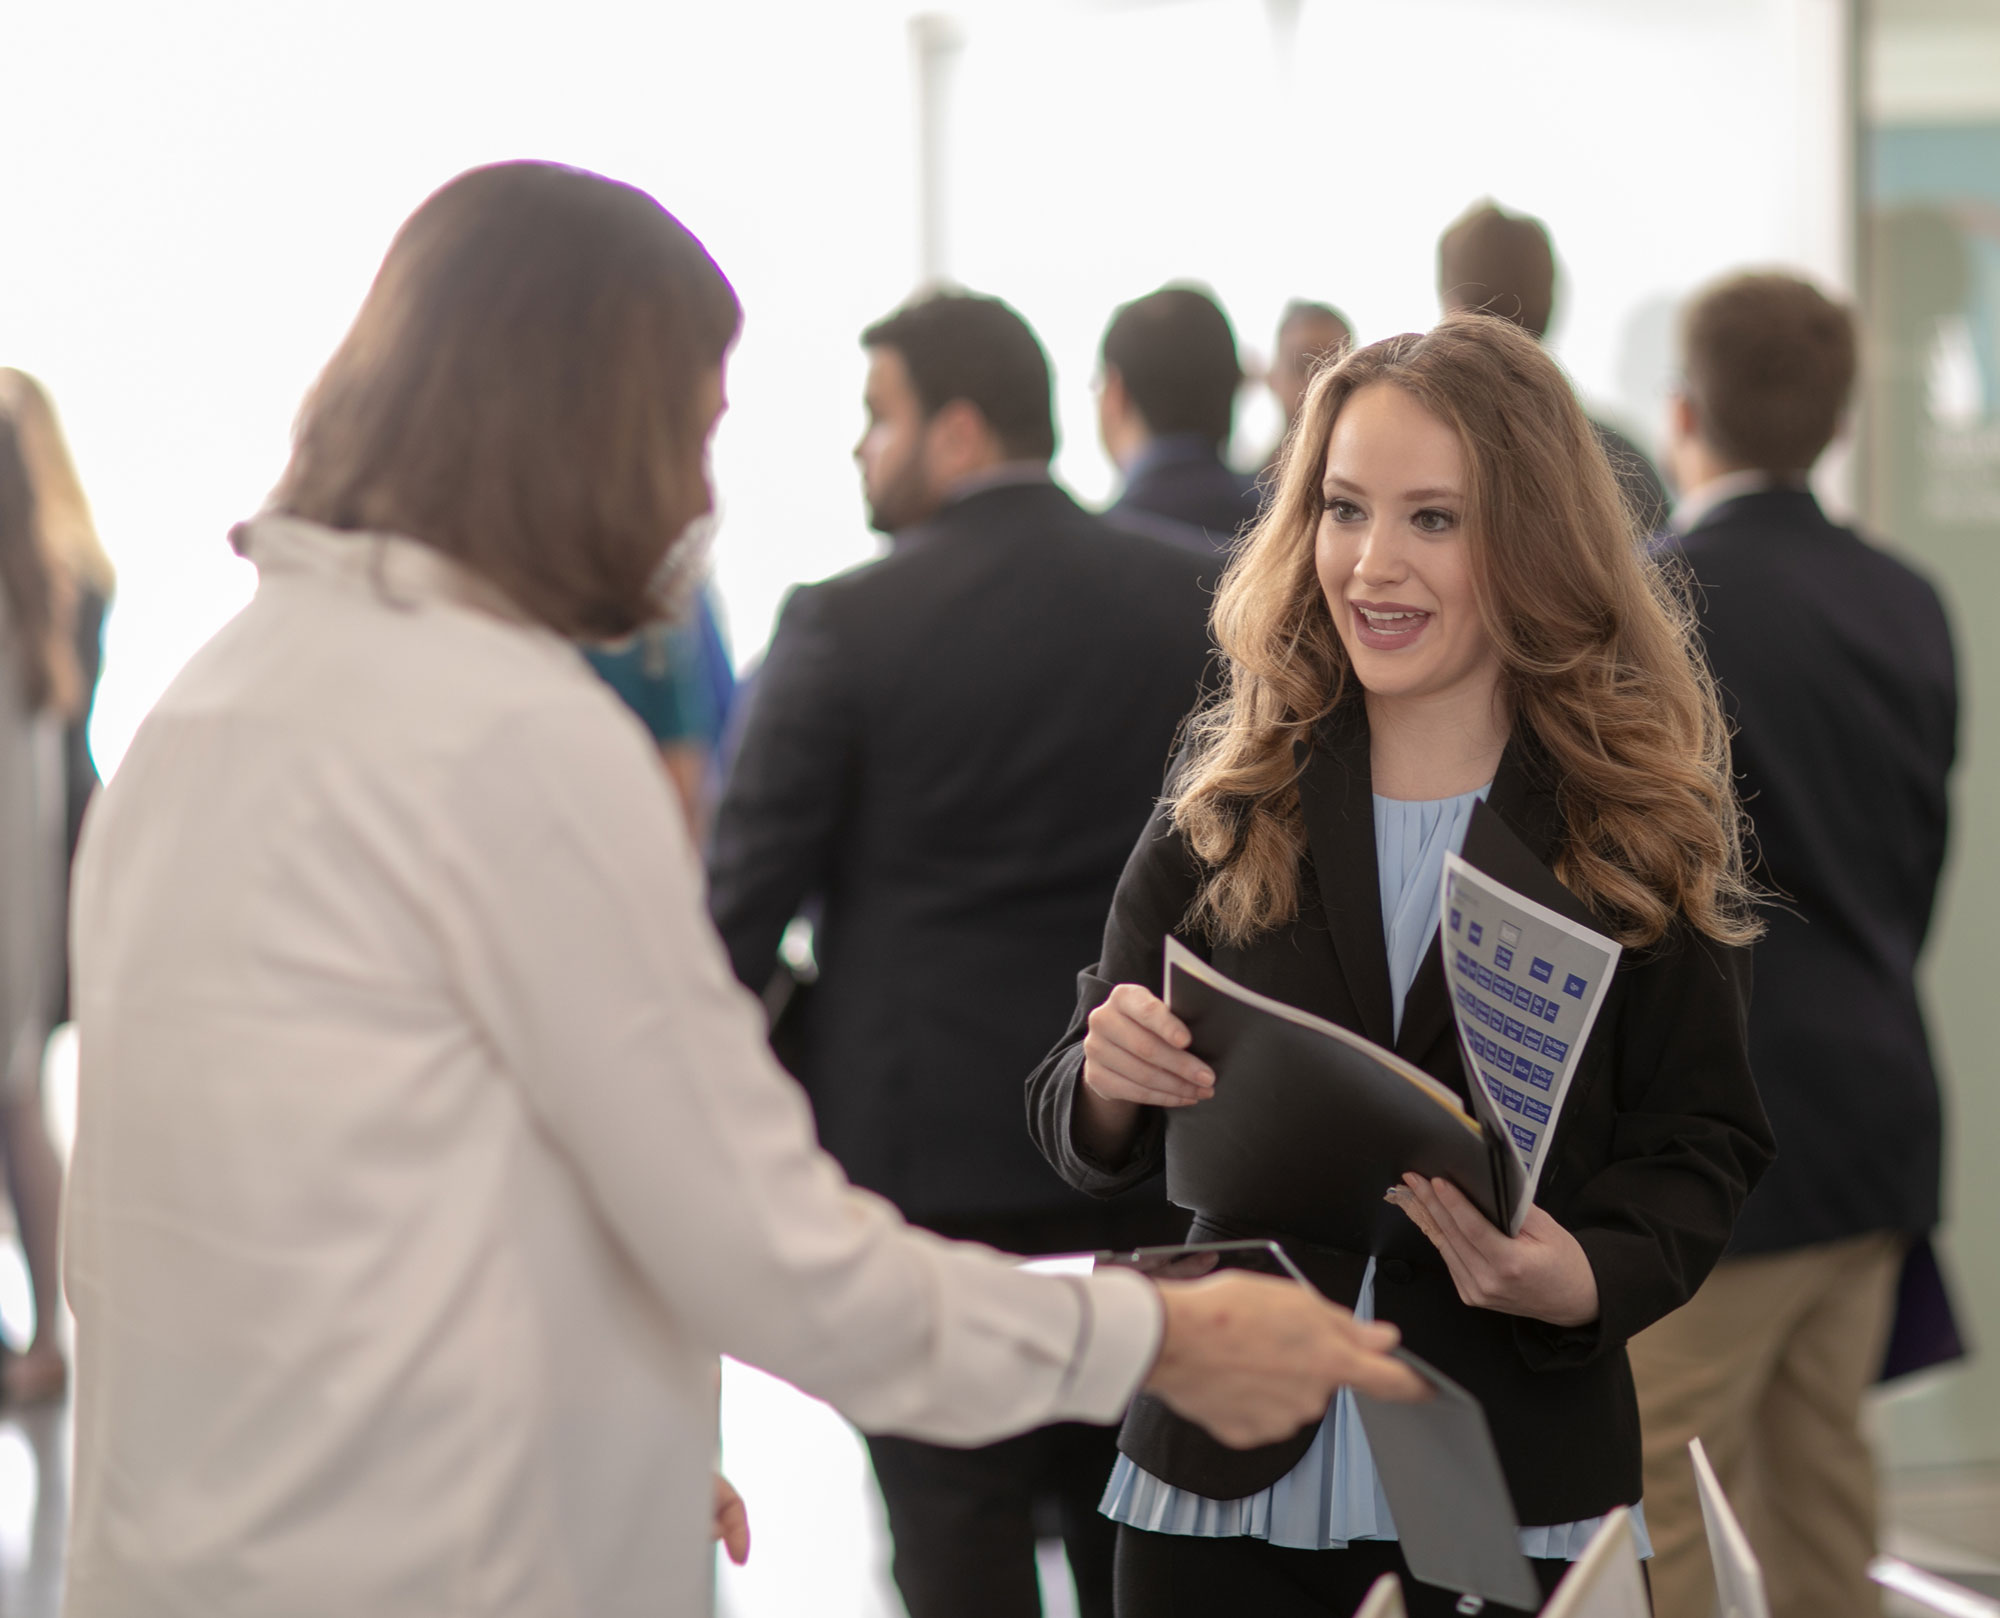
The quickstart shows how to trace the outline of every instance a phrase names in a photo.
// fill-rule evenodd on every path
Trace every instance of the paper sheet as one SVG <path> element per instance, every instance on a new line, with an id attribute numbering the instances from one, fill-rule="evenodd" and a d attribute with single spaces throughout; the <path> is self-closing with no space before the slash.
<path id="1" fill-rule="evenodd" d="M 1524 1184 L 1511 1226 L 1516 1231 L 1534 1194 L 1566 1093 L 1622 951 L 1618 944 L 1503 885 L 1455 855 L 1447 855 L 1442 881 L 1441 940 L 1447 981 L 1476 1105 L 1487 1125 L 1513 1144 L 1524 1171 Z"/>

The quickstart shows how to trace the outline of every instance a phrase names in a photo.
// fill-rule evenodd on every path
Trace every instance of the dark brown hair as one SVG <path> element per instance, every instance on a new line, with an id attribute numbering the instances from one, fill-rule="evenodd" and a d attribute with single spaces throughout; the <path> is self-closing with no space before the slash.
<path id="1" fill-rule="evenodd" d="M 953 401 L 964 400 L 977 409 L 1009 458 L 1048 461 L 1056 449 L 1050 370 L 1045 351 L 1024 318 L 1001 299 L 965 292 L 939 291 L 919 298 L 869 326 L 860 336 L 864 349 L 891 348 L 901 357 L 927 420 Z"/>
<path id="2" fill-rule="evenodd" d="M 4 596 L 4 631 L 14 658 L 28 711 L 54 710 L 66 716 L 76 711 L 80 682 L 70 638 L 73 593 L 65 574 L 51 563 L 39 520 L 37 502 L 21 440 L 13 420 L 0 413 L 0 596 Z"/>
<path id="3" fill-rule="evenodd" d="M 1210 295 L 1196 287 L 1168 286 L 1119 307 L 1103 336 L 1101 356 L 1105 369 L 1118 371 L 1131 401 L 1153 435 L 1198 434 L 1220 450 L 1231 437 L 1235 399 L 1243 377 L 1233 331 L 1226 314 Z"/>
<path id="4" fill-rule="evenodd" d="M 1530 216 L 1506 213 L 1490 200 L 1475 205 L 1443 233 L 1438 244 L 1438 290 L 1445 310 L 1479 310 L 1514 322 L 1539 340 L 1546 335 L 1553 309 L 1555 270 L 1553 252 L 1545 225 Z"/>
<path id="5" fill-rule="evenodd" d="M 1699 435 L 1718 456 L 1743 469 L 1799 476 L 1810 469 L 1837 431 L 1856 376 L 1857 342 L 1852 313 L 1800 278 L 1782 273 L 1750 273 L 1725 279 L 1697 295 L 1682 317 L 1685 392 L 1694 409 Z"/>
<path id="6" fill-rule="evenodd" d="M 1378 383 L 1399 387 L 1458 434 L 1467 467 L 1467 535 L 1481 619 L 1502 663 L 1502 697 L 1549 764 L 1566 829 L 1556 871 L 1631 946 L 1657 942 L 1678 918 L 1714 939 L 1740 943 L 1754 937 L 1723 718 L 1685 606 L 1640 545 L 1599 442 L 1558 365 L 1524 332 L 1492 316 L 1462 312 L 1425 334 L 1404 334 L 1350 353 L 1317 374 L 1283 453 L 1271 503 L 1230 564 L 1213 611 L 1214 636 L 1227 661 L 1224 696 L 1195 721 L 1188 760 L 1175 781 L 1173 819 L 1208 870 L 1191 920 L 1217 938 L 1239 943 L 1296 915 L 1304 840 L 1295 750 L 1347 695 L 1350 668 L 1314 565 L 1329 439 L 1337 415 L 1358 390 Z"/>
<path id="7" fill-rule="evenodd" d="M 295 429 L 293 454 L 273 497 L 276 508 L 340 529 L 398 533 L 443 551 L 495 585 L 524 613 L 571 637 L 617 638 L 659 615 L 657 588 L 669 548 L 708 507 L 703 386 L 736 334 L 740 311 L 732 289 L 697 239 L 644 192 L 597 175 L 548 163 L 515 162 L 469 171 L 427 198 L 398 233 L 353 326 L 308 396 Z"/>

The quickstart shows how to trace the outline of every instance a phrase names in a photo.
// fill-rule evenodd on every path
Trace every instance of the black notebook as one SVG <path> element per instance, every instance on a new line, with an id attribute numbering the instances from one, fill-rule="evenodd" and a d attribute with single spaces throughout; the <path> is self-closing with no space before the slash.
<path id="1" fill-rule="evenodd" d="M 1254 1228 L 1279 1229 L 1313 1243 L 1359 1253 L 1371 1252 L 1384 1194 L 1407 1172 L 1449 1179 L 1497 1225 L 1504 1225 L 1503 1143 L 1492 1136 L 1447 1086 L 1365 1037 L 1236 984 L 1171 937 L 1167 940 L 1164 1001 L 1192 1033 L 1192 1048 L 1217 1074 L 1213 1098 L 1168 1113 L 1166 1164 L 1168 1197 L 1177 1204 Z"/>

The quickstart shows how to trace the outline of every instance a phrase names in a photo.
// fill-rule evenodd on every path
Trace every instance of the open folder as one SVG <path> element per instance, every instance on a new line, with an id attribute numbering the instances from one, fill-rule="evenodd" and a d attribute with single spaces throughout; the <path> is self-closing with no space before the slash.
<path id="1" fill-rule="evenodd" d="M 1180 1206 L 1354 1253 L 1374 1252 L 1383 1194 L 1409 1172 L 1449 1180 L 1498 1227 L 1518 1234 L 1572 1075 L 1618 960 L 1619 946 L 1574 919 L 1581 907 L 1490 809 L 1479 805 L 1468 828 L 1465 857 L 1449 861 L 1441 897 L 1441 941 L 1472 1093 L 1470 1106 L 1446 1085 L 1364 1036 L 1239 985 L 1172 937 L 1167 940 L 1162 998 L 1192 1033 L 1192 1049 L 1217 1075 L 1212 1098 L 1167 1114 L 1167 1195 Z"/>
<path id="2" fill-rule="evenodd" d="M 1473 1118 L 1450 1088 L 1361 1035 L 1242 987 L 1171 938 L 1167 939 L 1164 1001 L 1191 1031 L 1193 1051 L 1212 1067 L 1217 1078 L 1212 1098 L 1168 1113 L 1166 1157 L 1167 1193 L 1176 1204 L 1255 1227 L 1280 1229 L 1314 1244 L 1368 1253 L 1384 1193 L 1408 1171 L 1450 1179 L 1496 1224 L 1503 1221 L 1502 1143 Z"/>

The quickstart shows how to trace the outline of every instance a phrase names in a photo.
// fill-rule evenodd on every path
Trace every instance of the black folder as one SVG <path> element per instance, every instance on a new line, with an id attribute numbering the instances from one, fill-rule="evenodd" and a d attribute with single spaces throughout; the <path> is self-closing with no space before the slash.
<path id="1" fill-rule="evenodd" d="M 1385 1193 L 1407 1172 L 1449 1179 L 1495 1223 L 1504 1228 L 1501 1153 L 1513 1149 L 1483 1128 L 1449 1089 L 1393 1053 L 1350 1031 L 1243 988 L 1169 938 L 1164 999 L 1192 1033 L 1192 1049 L 1217 1074 L 1213 1098 L 1168 1114 L 1166 1161 L 1168 1197 L 1177 1204 L 1253 1229 L 1278 1229 L 1309 1242 L 1360 1254 L 1371 1251 Z"/>

